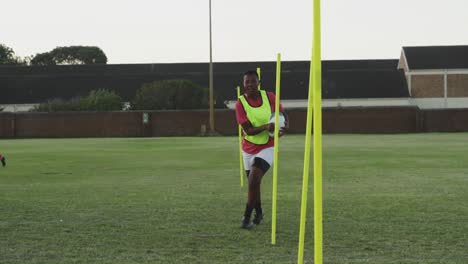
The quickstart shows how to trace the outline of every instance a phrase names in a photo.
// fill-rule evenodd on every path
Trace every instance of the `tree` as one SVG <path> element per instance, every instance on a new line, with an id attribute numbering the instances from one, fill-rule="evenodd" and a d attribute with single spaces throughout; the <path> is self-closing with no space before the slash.
<path id="1" fill-rule="evenodd" d="M 122 98 L 115 92 L 113 91 L 102 89 L 97 90 L 92 90 L 87 97 L 77 97 L 67 100 L 59 98 L 52 99 L 40 104 L 35 106 L 31 111 L 34 112 L 49 112 L 72 111 L 121 111 L 123 106 Z"/>
<path id="2" fill-rule="evenodd" d="M 21 59 L 16 56 L 15 57 L 15 52 L 9 47 L 3 44 L 0 44 L 0 64 L 14 65 L 18 65 L 25 64 Z"/>
<path id="3" fill-rule="evenodd" d="M 107 64 L 107 58 L 105 54 L 99 47 L 91 46 L 70 46 L 68 47 L 58 47 L 49 52 L 41 53 L 35 55 L 31 60 L 31 65 L 50 65 L 73 64 Z"/>
<path id="4" fill-rule="evenodd" d="M 52 54 L 49 52 L 44 52 L 46 53 L 41 53 L 34 56 L 33 57 L 30 62 L 32 66 L 33 65 L 55 65 L 57 64 L 54 59 Z"/>
<path id="5" fill-rule="evenodd" d="M 207 89 L 200 86 L 188 80 L 164 80 L 143 84 L 142 86 L 137 92 L 132 104 L 132 110 L 155 110 L 178 109 L 199 109 L 208 107 L 207 97 Z"/>
<path id="6" fill-rule="evenodd" d="M 84 98 L 81 102 L 81 106 L 83 110 L 88 111 L 118 111 L 122 110 L 123 106 L 122 98 L 114 91 L 111 91 L 103 89 L 95 90 L 90 92 L 88 96 Z"/>

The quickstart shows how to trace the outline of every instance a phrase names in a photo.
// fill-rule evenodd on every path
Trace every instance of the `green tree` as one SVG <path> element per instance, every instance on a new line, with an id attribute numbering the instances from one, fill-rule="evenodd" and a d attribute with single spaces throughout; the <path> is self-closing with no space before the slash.
<path id="1" fill-rule="evenodd" d="M 137 92 L 132 104 L 132 110 L 155 110 L 178 109 L 196 109 L 205 108 L 208 106 L 207 97 L 207 89 L 200 86 L 188 80 L 162 80 L 144 84 Z"/>
<path id="2" fill-rule="evenodd" d="M 65 100 L 58 98 L 52 99 L 38 105 L 34 107 L 31 111 L 34 112 L 48 112 L 71 111 L 121 111 L 123 106 L 122 98 L 115 92 L 102 89 L 91 91 L 88 96 L 84 97 L 76 97 L 69 100 Z"/>
<path id="3" fill-rule="evenodd" d="M 12 48 L 9 47 L 3 44 L 0 44 L 0 64 L 13 65 L 19 65 L 24 64 L 26 63 L 19 58 L 20 57 L 15 56 L 15 53 Z"/>
<path id="4" fill-rule="evenodd" d="M 50 65 L 73 64 L 107 64 L 107 58 L 105 54 L 99 47 L 91 46 L 70 46 L 68 47 L 58 47 L 49 52 L 41 53 L 35 55 L 31 60 L 31 65 Z"/>
<path id="5" fill-rule="evenodd" d="M 98 89 L 100 90 L 95 90 L 91 91 L 89 95 L 82 99 L 81 106 L 85 111 L 118 111 L 122 110 L 123 104 L 122 99 L 116 92 L 103 89 Z"/>

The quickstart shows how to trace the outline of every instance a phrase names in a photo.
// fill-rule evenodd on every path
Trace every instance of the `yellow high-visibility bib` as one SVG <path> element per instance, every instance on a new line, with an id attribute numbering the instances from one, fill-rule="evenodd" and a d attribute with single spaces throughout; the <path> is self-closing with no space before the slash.
<path id="1" fill-rule="evenodd" d="M 260 89 L 261 100 L 262 98 L 262 103 L 259 107 L 254 107 L 249 104 L 243 94 L 239 99 L 246 113 L 248 119 L 253 127 L 258 127 L 264 125 L 268 123 L 271 115 L 271 108 L 269 100 L 266 92 Z M 245 135 L 244 139 L 254 144 L 261 145 L 266 144 L 269 139 L 269 134 L 266 130 L 254 135 Z"/>

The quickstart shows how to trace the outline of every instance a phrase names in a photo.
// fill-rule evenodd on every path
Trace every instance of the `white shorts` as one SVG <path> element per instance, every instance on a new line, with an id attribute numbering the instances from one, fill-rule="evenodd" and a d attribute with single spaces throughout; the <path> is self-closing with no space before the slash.
<path id="1" fill-rule="evenodd" d="M 260 158 L 264 160 L 271 166 L 273 165 L 274 153 L 274 147 L 271 147 L 264 149 L 258 153 L 254 154 L 250 154 L 243 151 L 242 153 L 243 155 L 244 170 L 251 170 L 251 168 L 254 162 L 254 158 L 256 157 Z"/>

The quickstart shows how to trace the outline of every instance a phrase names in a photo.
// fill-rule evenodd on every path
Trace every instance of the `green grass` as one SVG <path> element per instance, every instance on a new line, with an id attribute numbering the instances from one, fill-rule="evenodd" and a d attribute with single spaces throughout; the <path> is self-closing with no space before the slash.
<path id="1" fill-rule="evenodd" d="M 0 153 L 7 155 L 7 168 L 0 168 L 0 263 L 295 263 L 297 258 L 304 143 L 304 136 L 291 135 L 281 139 L 278 185 L 277 245 L 271 245 L 271 171 L 263 179 L 262 195 L 266 220 L 252 231 L 241 230 L 239 226 L 246 199 L 246 188 L 241 189 L 239 183 L 237 137 L 196 138 L 86 139 L 0 140 Z M 324 177 L 324 263 L 468 263 L 468 133 L 444 134 L 374 135 L 324 135 L 323 173 Z M 306 232 L 305 263 L 313 263 L 313 192 L 311 174 Z"/>

